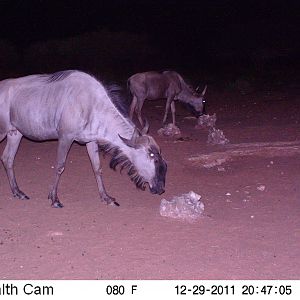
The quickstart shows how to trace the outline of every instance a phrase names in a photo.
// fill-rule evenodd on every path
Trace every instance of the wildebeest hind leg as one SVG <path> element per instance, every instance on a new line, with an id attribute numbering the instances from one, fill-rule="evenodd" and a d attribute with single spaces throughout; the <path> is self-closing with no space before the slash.
<path id="1" fill-rule="evenodd" d="M 170 106 L 173 100 L 172 97 L 168 97 L 166 103 L 165 112 L 163 120 L 163 124 L 166 124 L 167 118 L 170 108 Z"/>
<path id="2" fill-rule="evenodd" d="M 58 143 L 57 156 L 57 166 L 56 164 L 54 183 L 52 188 L 49 193 L 48 198 L 52 201 L 51 206 L 55 208 L 62 208 L 63 206 L 59 199 L 57 195 L 58 186 L 61 174 L 63 173 L 65 167 L 65 163 L 68 152 L 72 144 L 73 140 L 70 140 L 65 138 L 61 138 Z"/>
<path id="3" fill-rule="evenodd" d="M 86 145 L 89 157 L 90 158 L 93 169 L 96 179 L 101 200 L 107 204 L 110 205 L 114 205 L 119 206 L 115 199 L 109 196 L 106 191 L 102 180 L 102 172 L 99 155 L 98 144 L 95 142 L 90 142 L 86 144 Z"/>
<path id="4" fill-rule="evenodd" d="M 1 159 L 6 170 L 6 171 L 11 189 L 14 196 L 20 199 L 29 199 L 29 197 L 24 193 L 20 190 L 17 184 L 15 176 L 14 171 L 13 165 L 15 156 L 17 152 L 20 142 L 22 138 L 22 134 L 18 131 L 14 130 L 7 133 L 7 143 L 3 153 Z"/>

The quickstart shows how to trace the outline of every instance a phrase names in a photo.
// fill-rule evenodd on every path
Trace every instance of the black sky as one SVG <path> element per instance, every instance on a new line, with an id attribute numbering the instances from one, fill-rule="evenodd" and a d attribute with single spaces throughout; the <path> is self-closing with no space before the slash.
<path id="1" fill-rule="evenodd" d="M 58 0 L 0 0 L 0 40 L 6 40 L 12 43 L 22 51 L 35 41 L 44 41 L 52 39 L 61 39 L 85 33 L 106 30 L 113 32 L 130 32 L 146 35 L 149 40 L 149 45 L 155 45 L 159 50 L 159 57 L 161 61 L 173 65 L 187 62 L 196 66 L 198 61 L 200 66 L 218 66 L 219 62 L 218 57 L 228 54 L 240 62 L 246 57 L 245 53 L 252 53 L 260 49 L 279 49 L 283 54 L 287 53 L 292 57 L 288 60 L 293 63 L 300 50 L 300 44 L 299 40 L 300 32 L 299 22 L 300 8 L 299 1 L 287 0 L 283 1 L 275 0 L 208 0 L 204 1 L 180 0 L 158 0 L 154 1 L 144 0 Z"/>
<path id="2" fill-rule="evenodd" d="M 0 0 L 0 33 L 1 37 L 12 41 L 18 44 L 27 44 L 33 41 L 75 35 L 79 33 L 105 28 L 116 31 L 144 32 L 157 39 L 159 43 L 170 43 L 175 44 L 180 40 L 188 41 L 192 46 L 204 44 L 205 40 L 227 39 L 231 43 L 249 40 L 249 43 L 254 42 L 276 43 L 276 40 L 282 40 L 290 45 L 297 42 L 299 31 L 298 23 L 300 7 L 297 1 L 234 1 L 230 0 L 208 1 L 172 1 L 168 0 L 160 1 L 138 0 L 82 1 L 17 0 Z"/>

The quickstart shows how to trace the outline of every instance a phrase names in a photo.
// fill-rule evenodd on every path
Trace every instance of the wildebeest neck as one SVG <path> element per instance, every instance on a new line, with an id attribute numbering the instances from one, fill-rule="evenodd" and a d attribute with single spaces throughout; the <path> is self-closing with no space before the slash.
<path id="1" fill-rule="evenodd" d="M 109 166 L 114 170 L 119 166 L 120 166 L 120 172 L 122 172 L 122 170 L 127 169 L 127 173 L 132 181 L 135 183 L 136 187 L 142 190 L 145 190 L 146 186 L 146 182 L 143 177 L 139 175 L 134 165 L 118 146 L 115 146 L 110 143 L 105 143 L 107 144 L 99 144 L 99 149 L 106 154 L 109 153 L 111 156 L 111 158 Z"/>

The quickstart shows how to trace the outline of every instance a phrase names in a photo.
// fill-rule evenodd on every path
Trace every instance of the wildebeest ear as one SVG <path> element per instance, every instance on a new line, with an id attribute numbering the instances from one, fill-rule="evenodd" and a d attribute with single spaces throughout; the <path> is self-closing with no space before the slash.
<path id="1" fill-rule="evenodd" d="M 142 134 L 142 133 L 139 128 L 135 127 L 133 134 L 131 138 L 131 140 L 135 141 L 136 143 L 137 138 L 141 136 Z"/>

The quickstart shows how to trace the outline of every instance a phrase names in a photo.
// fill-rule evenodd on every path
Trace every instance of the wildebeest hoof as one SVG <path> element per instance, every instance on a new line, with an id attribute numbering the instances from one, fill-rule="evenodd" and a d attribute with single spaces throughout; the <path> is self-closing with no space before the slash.
<path id="1" fill-rule="evenodd" d="M 63 205 L 59 200 L 59 199 L 56 194 L 57 193 L 55 193 L 51 191 L 48 196 L 48 199 L 51 200 L 51 207 L 56 208 L 62 208 L 63 206 Z"/>
<path id="2" fill-rule="evenodd" d="M 108 205 L 115 206 L 120 206 L 119 204 L 114 198 L 107 196 L 108 197 L 104 197 L 102 201 Z"/>
<path id="3" fill-rule="evenodd" d="M 51 205 L 51 207 L 56 208 L 63 208 L 63 204 L 61 202 L 57 201 L 53 202 Z"/>
<path id="4" fill-rule="evenodd" d="M 17 192 L 16 190 L 13 194 L 13 196 L 22 200 L 26 200 L 30 199 L 26 194 L 19 190 Z"/>
<path id="5" fill-rule="evenodd" d="M 117 202 L 115 201 L 110 202 L 112 203 L 108 203 L 109 205 L 114 206 L 119 206 L 121 205 Z"/>

